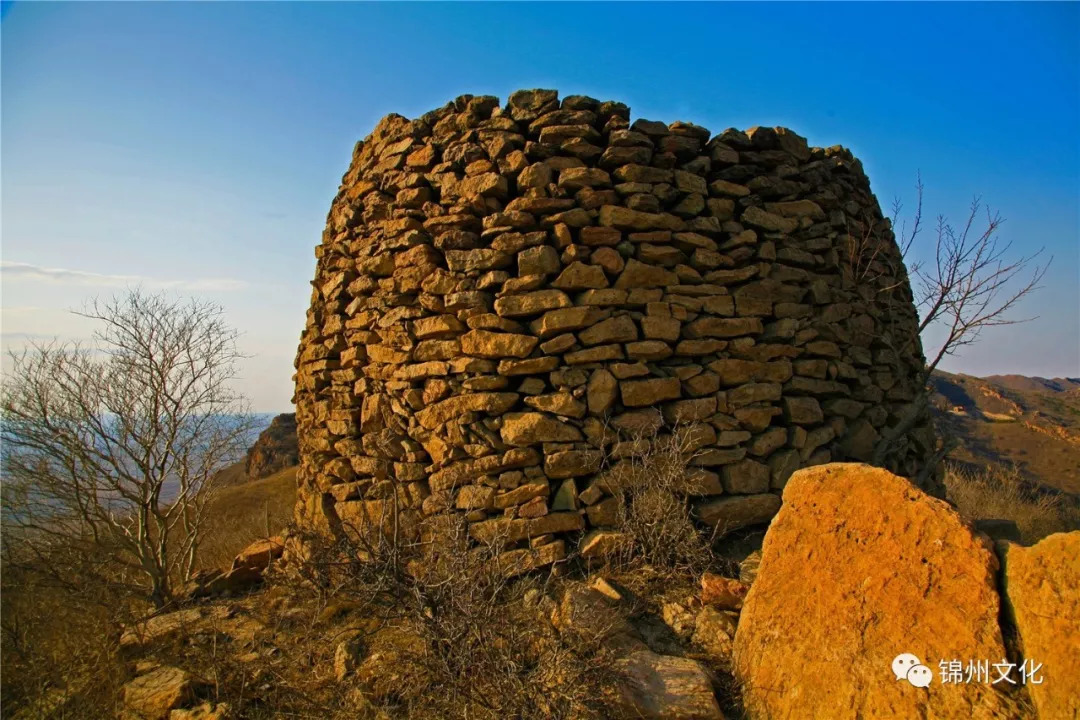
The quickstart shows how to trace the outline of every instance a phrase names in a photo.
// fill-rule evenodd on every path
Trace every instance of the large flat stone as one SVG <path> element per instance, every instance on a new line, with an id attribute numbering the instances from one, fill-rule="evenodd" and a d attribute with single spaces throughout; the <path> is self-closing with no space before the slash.
<path id="1" fill-rule="evenodd" d="M 523 412 L 521 413 L 509 413 L 504 416 L 501 431 L 502 440 L 509 445 L 522 446 L 550 442 L 574 442 L 582 440 L 581 432 L 572 425 L 559 420 L 553 416 L 538 412 Z"/>
<path id="2" fill-rule="evenodd" d="M 480 542 L 491 543 L 511 543 L 548 534 L 569 532 L 584 529 L 584 520 L 581 514 L 576 512 L 550 513 L 536 519 L 515 519 L 497 518 L 472 524 L 469 528 L 469 536 Z"/>
<path id="3" fill-rule="evenodd" d="M 560 290 L 551 289 L 536 291 L 519 295 L 513 295 L 497 298 L 494 303 L 495 312 L 501 317 L 513 318 L 530 316 L 554 309 L 570 307 L 572 302 L 567 294 Z"/>
<path id="4" fill-rule="evenodd" d="M 782 506 L 780 497 L 770 493 L 760 494 L 725 497 L 698 503 L 694 511 L 699 519 L 716 530 L 718 536 L 746 527 L 769 522 Z"/>
<path id="5" fill-rule="evenodd" d="M 526 358 L 540 341 L 535 336 L 510 333 L 493 332 L 482 330 L 473 330 L 461 336 L 461 351 L 470 356 L 495 359 L 508 357 L 521 358 Z"/>
<path id="6" fill-rule="evenodd" d="M 629 653 L 615 662 L 615 669 L 622 681 L 619 687 L 618 703 L 626 717 L 659 720 L 723 720 L 724 716 L 718 705 L 709 676 L 701 664 L 692 659 L 658 654 L 647 649 L 641 649 Z"/>
<path id="7" fill-rule="evenodd" d="M 638 407 L 651 406 L 663 401 L 677 399 L 681 396 L 681 384 L 678 378 L 651 378 L 644 380 L 624 381 L 620 383 L 620 390 L 623 404 L 628 407 Z"/>
<path id="8" fill-rule="evenodd" d="M 423 428 L 433 429 L 456 417 L 468 412 L 486 412 L 494 414 L 504 413 L 518 401 L 518 393 L 473 393 L 452 397 L 430 406 L 417 413 L 417 418 Z"/>

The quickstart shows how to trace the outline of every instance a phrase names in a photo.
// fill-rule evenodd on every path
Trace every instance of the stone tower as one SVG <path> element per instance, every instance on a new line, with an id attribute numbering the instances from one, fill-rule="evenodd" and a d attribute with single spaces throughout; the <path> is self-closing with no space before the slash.
<path id="1" fill-rule="evenodd" d="M 391 506 L 404 533 L 417 537 L 434 518 L 456 517 L 479 541 L 494 535 L 539 550 L 547 562 L 578 546 L 589 553 L 613 516 L 599 472 L 630 442 L 678 429 L 692 434 L 695 507 L 702 522 L 730 528 L 766 520 L 779 508 L 779 493 L 794 469 L 830 461 L 869 458 L 884 431 L 921 391 L 916 379 L 924 362 L 906 270 L 859 161 L 843 148 L 809 148 L 805 139 L 784 128 L 729 129 L 715 136 L 697 124 L 631 120 L 627 105 L 542 90 L 516 91 L 502 107 L 497 98 L 464 96 L 415 120 L 389 114 L 355 149 L 318 248 L 311 304 L 296 361 L 296 405 L 301 458 L 297 521 L 334 534 L 385 518 Z M 886 463 L 893 471 L 915 477 L 936 442 L 926 415 L 893 446 Z"/>

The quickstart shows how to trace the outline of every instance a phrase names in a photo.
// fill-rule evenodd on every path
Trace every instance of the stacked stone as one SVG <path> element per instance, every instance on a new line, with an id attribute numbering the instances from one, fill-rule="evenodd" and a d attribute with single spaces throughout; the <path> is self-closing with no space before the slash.
<path id="1" fill-rule="evenodd" d="M 297 521 L 336 532 L 395 514 L 397 532 L 419 537 L 434 517 L 461 520 L 476 541 L 500 539 L 547 562 L 565 556 L 567 539 L 581 540 L 585 553 L 600 552 L 619 515 L 606 478 L 647 439 L 679 428 L 693 452 L 691 492 L 701 521 L 727 529 L 767 520 L 779 508 L 779 493 L 793 470 L 835 460 L 869 458 L 878 439 L 922 389 L 914 381 L 924 361 L 906 271 L 861 165 L 845 148 L 809 148 L 805 139 L 784 128 L 729 129 L 716 136 L 696 124 L 631 120 L 627 105 L 542 90 L 516 91 L 502 108 L 497 98 L 465 96 L 414 121 L 390 114 L 355 149 L 317 252 L 316 279 L 296 364 L 296 398 L 301 456 Z M 891 470 L 915 476 L 935 442 L 925 414 L 887 458 Z"/>

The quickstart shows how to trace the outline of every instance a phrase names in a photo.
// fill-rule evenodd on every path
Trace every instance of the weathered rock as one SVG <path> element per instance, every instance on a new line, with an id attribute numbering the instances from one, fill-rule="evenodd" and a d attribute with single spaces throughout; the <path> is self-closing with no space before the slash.
<path id="1" fill-rule="evenodd" d="M 589 450 L 570 450 L 572 451 L 557 452 L 546 455 L 544 467 L 545 474 L 551 479 L 562 479 L 593 474 L 600 470 L 603 462 L 603 455 L 597 451 Z"/>
<path id="2" fill-rule="evenodd" d="M 732 494 L 747 494 L 764 493 L 769 489 L 770 473 L 767 466 L 752 460 L 746 459 L 739 462 L 724 466 L 722 472 L 723 483 L 725 492 Z"/>
<path id="3" fill-rule="evenodd" d="M 473 393 L 453 397 L 426 408 L 417 414 L 417 418 L 421 425 L 428 429 L 433 429 L 446 422 L 465 413 L 482 411 L 494 414 L 500 414 L 511 408 L 518 398 L 517 393 Z"/>
<path id="4" fill-rule="evenodd" d="M 122 649 L 129 649 L 159 644 L 170 638 L 194 633 L 199 625 L 203 615 L 201 610 L 197 606 L 152 617 L 143 621 L 137 622 L 125 629 L 121 636 L 120 645 Z"/>
<path id="5" fill-rule="evenodd" d="M 596 415 L 603 415 L 613 407 L 617 396 L 618 384 L 614 376 L 607 369 L 598 369 L 593 372 L 589 379 L 587 390 L 587 405 L 589 413 Z"/>
<path id="6" fill-rule="evenodd" d="M 768 231 L 786 233 L 793 232 L 798 226 L 798 221 L 765 211 L 759 208 L 750 206 L 742 214 L 742 223 Z"/>
<path id="7" fill-rule="evenodd" d="M 362 635 L 357 633 L 340 641 L 335 648 L 333 667 L 335 677 L 338 682 L 342 682 L 358 668 L 362 659 L 363 647 Z"/>
<path id="8" fill-rule="evenodd" d="M 760 566 L 761 554 L 761 550 L 755 550 L 745 557 L 739 564 L 739 581 L 748 586 L 753 584 Z"/>
<path id="9" fill-rule="evenodd" d="M 677 276 L 672 271 L 646 264 L 634 259 L 629 259 L 615 284 L 615 288 L 620 289 L 647 288 L 663 287 L 677 283 Z"/>
<path id="10" fill-rule="evenodd" d="M 669 601 L 663 604 L 661 608 L 661 618 L 671 631 L 682 641 L 689 640 L 694 631 L 696 619 L 695 615 L 682 604 L 677 602 Z"/>
<path id="11" fill-rule="evenodd" d="M 616 708 L 629 717 L 660 720 L 722 720 L 724 716 L 719 707 L 708 674 L 700 664 L 691 659 L 657 654 L 647 649 L 640 649 L 615 662 L 615 670 L 621 678 Z"/>
<path id="12" fill-rule="evenodd" d="M 619 650 L 641 647 L 639 635 L 625 615 L 610 598 L 595 589 L 575 583 L 566 589 L 551 614 L 551 622 L 560 633 L 589 644 L 604 644 Z"/>
<path id="13" fill-rule="evenodd" d="M 570 307 L 572 303 L 566 293 L 560 290 L 540 290 L 518 295 L 512 295 L 496 299 L 494 303 L 495 312 L 502 317 L 515 318 L 536 315 L 551 310 Z"/>
<path id="14" fill-rule="evenodd" d="M 693 642 L 704 649 L 712 656 L 726 665 L 730 662 L 733 651 L 733 647 L 737 624 L 737 615 L 732 612 L 727 612 L 707 605 L 698 613 L 692 638 Z"/>
<path id="15" fill-rule="evenodd" d="M 579 262 L 574 262 L 565 268 L 561 273 L 552 283 L 553 287 L 565 290 L 599 289 L 608 287 L 608 281 L 602 267 L 595 265 L 589 265 Z"/>
<path id="16" fill-rule="evenodd" d="M 933 675 L 940 661 L 956 658 L 1001 658 L 1006 656 L 997 620 L 999 605 L 995 589 L 996 558 L 947 503 L 929 497 L 902 478 L 880 469 L 854 464 L 831 464 L 800 470 L 784 489 L 784 504 L 766 535 L 760 569 L 743 606 L 735 639 L 735 673 L 742 683 L 746 711 L 758 717 L 1011 717 L 1016 709 L 989 684 L 932 685 L 925 689 L 897 680 L 891 668 L 895 656 L 912 652 Z"/>
<path id="17" fill-rule="evenodd" d="M 530 324 L 530 329 L 542 339 L 588 327 L 604 316 L 602 312 L 594 308 L 586 307 L 572 307 L 548 311 Z"/>
<path id="18" fill-rule="evenodd" d="M 501 518 L 474 523 L 469 528 L 469 536 L 482 543 L 511 543 L 552 533 L 563 533 L 581 530 L 585 525 L 581 514 L 574 512 L 564 512 L 562 513 L 553 513 L 537 518 L 509 519 Z"/>
<path id="19" fill-rule="evenodd" d="M 657 229 L 662 230 L 671 230 L 680 229 L 683 222 L 673 215 L 637 211 L 624 207 L 605 205 L 600 209 L 599 220 L 601 225 L 614 227 L 621 230 L 632 230 L 641 231 Z"/>
<path id="20" fill-rule="evenodd" d="M 638 337 L 637 325 L 627 316 L 623 315 L 610 318 L 591 326 L 577 335 L 584 345 L 595 345 L 605 343 L 614 343 L 635 341 Z"/>
<path id="21" fill-rule="evenodd" d="M 441 492 L 479 477 L 530 466 L 540 462 L 539 452 L 531 448 L 513 448 L 501 454 L 490 455 L 472 460 L 467 460 L 451 464 L 431 474 L 428 478 L 431 492 Z"/>
<path id="22" fill-rule="evenodd" d="M 597 529 L 589 532 L 582 538 L 579 549 L 581 555 L 585 560 L 606 559 L 616 556 L 627 551 L 631 545 L 632 539 L 628 534 L 611 530 Z"/>
<path id="23" fill-rule="evenodd" d="M 705 572 L 701 579 L 701 599 L 704 604 L 713 606 L 721 610 L 739 610 L 742 606 L 749 588 L 740 581 Z"/>
<path id="24" fill-rule="evenodd" d="M 551 416 L 536 412 L 512 413 L 505 415 L 501 432 L 502 441 L 510 445 L 521 446 L 549 442 L 576 442 L 582 439 L 580 431 L 574 427 Z"/>
<path id="25" fill-rule="evenodd" d="M 678 378 L 653 378 L 648 380 L 626 381 L 620 383 L 622 403 L 628 407 L 636 407 L 651 406 L 663 401 L 676 399 L 681 396 L 681 384 Z"/>
<path id="26" fill-rule="evenodd" d="M 525 404 L 538 410 L 550 413 L 579 419 L 585 416 L 587 410 L 585 405 L 566 392 L 552 394 L 525 398 Z"/>
<path id="27" fill-rule="evenodd" d="M 247 453 L 245 467 L 247 477 L 252 480 L 267 477 L 281 470 L 297 465 L 299 461 L 299 450 L 298 446 L 295 413 L 275 415 L 267 429 L 262 432 Z"/>
<path id="28" fill-rule="evenodd" d="M 524 358 L 528 356 L 539 342 L 538 338 L 528 335 L 473 330 L 461 337 L 461 348 L 463 352 L 471 356 L 487 358 L 503 358 L 507 357 Z"/>
<path id="29" fill-rule="evenodd" d="M 1049 535 L 1030 548 L 1012 543 L 1003 543 L 1004 575 L 1004 601 L 1019 635 L 1028 670 L 1041 663 L 1041 671 L 1025 684 L 1040 719 L 1080 717 L 1080 675 L 1080 531 Z"/>
<path id="30" fill-rule="evenodd" d="M 714 528 L 718 536 L 746 527 L 769 522 L 779 510 L 781 505 L 780 496 L 765 493 L 763 494 L 734 496 L 705 501 L 697 504 L 695 511 L 697 516 L 701 521 Z"/>
<path id="31" fill-rule="evenodd" d="M 817 400 L 811 397 L 784 397 L 783 402 L 784 417 L 788 422 L 800 425 L 814 425 L 822 422 L 824 418 L 821 408 Z"/>
<path id="32" fill-rule="evenodd" d="M 273 560 L 281 557 L 284 551 L 284 543 L 280 535 L 257 541 L 248 546 L 235 557 L 232 564 L 233 569 L 244 567 L 260 571 L 266 569 Z"/>
<path id="33" fill-rule="evenodd" d="M 686 338 L 727 338 L 762 333 L 763 329 L 760 319 L 755 317 L 747 318 L 723 318 L 705 317 L 688 324 L 684 330 Z"/>
<path id="34" fill-rule="evenodd" d="M 566 542 L 562 540 L 555 540 L 538 546 L 532 545 L 528 548 L 521 548 L 501 553 L 496 560 L 497 569 L 503 576 L 509 578 L 524 574 L 540 568 L 550 566 L 566 559 Z"/>
<path id="35" fill-rule="evenodd" d="M 179 668 L 170 666 L 159 666 L 140 676 L 123 686 L 123 702 L 127 711 L 146 720 L 168 720 L 171 711 L 190 703 L 195 699 L 196 692 L 205 684 L 189 673 Z"/>
<path id="36" fill-rule="evenodd" d="M 201 598 L 244 594 L 250 591 L 263 582 L 263 569 L 249 565 L 242 565 L 222 571 L 215 571 L 196 577 L 186 588 L 187 597 L 194 599 Z"/>

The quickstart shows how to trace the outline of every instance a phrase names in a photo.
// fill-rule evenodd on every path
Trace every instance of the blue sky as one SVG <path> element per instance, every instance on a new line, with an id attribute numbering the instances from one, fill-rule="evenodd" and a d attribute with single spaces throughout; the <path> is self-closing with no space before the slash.
<path id="1" fill-rule="evenodd" d="M 464 93 L 506 95 L 518 88 L 546 87 L 629 103 L 635 118 L 693 121 L 718 132 L 729 126 L 788 125 L 817 145 L 846 144 L 862 159 L 883 207 L 899 195 L 911 206 L 916 175 L 922 172 L 928 215 L 945 213 L 958 221 L 976 192 L 1007 219 L 1002 235 L 1023 250 L 1045 247 L 1055 257 L 1041 290 L 1018 313 L 1039 318 L 1024 325 L 988 330 L 978 344 L 943 364 L 951 371 L 1080 377 L 1080 4 L 1033 4 L 655 4 L 17 3 L 5 6 L 0 28 L 0 188 L 2 192 L 3 344 L 16 349 L 30 336 L 85 337 L 88 329 L 65 310 L 135 283 L 206 296 L 224 305 L 252 357 L 243 367 L 242 387 L 261 411 L 286 410 L 291 393 L 291 366 L 309 297 L 315 246 L 353 145 L 387 112 L 415 116 Z"/>

